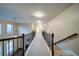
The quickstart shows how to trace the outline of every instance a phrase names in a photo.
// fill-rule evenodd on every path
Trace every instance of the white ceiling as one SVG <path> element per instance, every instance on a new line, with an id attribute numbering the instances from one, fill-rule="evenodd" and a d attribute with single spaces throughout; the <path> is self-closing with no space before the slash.
<path id="1" fill-rule="evenodd" d="M 45 15 L 42 19 L 41 17 L 41 21 L 46 23 L 47 22 L 51 20 L 59 14 L 65 10 L 73 4 L 65 3 L 58 3 L 60 4 L 56 3 L 50 3 L 44 4 L 40 3 L 36 4 L 30 3 L 18 3 L 16 4 L 0 4 L 0 16 L 7 20 L 16 21 L 14 22 L 23 23 L 33 23 L 37 21 L 38 21 L 38 19 L 32 16 L 34 15 L 31 15 L 35 12 L 40 11 L 44 13 Z"/>

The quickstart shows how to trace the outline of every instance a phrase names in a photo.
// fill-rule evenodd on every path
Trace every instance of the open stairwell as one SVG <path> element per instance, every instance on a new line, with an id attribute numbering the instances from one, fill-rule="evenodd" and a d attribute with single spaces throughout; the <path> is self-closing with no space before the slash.
<path id="1" fill-rule="evenodd" d="M 67 37 L 56 42 L 54 42 L 54 38 L 53 40 L 54 35 L 52 35 L 46 32 L 43 32 L 43 36 L 51 51 L 51 53 L 53 49 L 54 50 L 54 56 L 77 56 L 77 54 L 73 51 L 70 49 L 64 49 L 66 48 L 63 49 L 62 47 L 58 47 L 61 46 L 59 44 L 63 42 L 65 43 L 65 42 L 70 40 L 71 39 L 76 37 L 77 36 L 79 35 L 76 33 L 71 34 L 73 35 L 67 36 Z M 53 45 L 53 48 L 52 47 Z M 64 47 L 65 47 L 65 46 L 64 45 Z"/>
<path id="2" fill-rule="evenodd" d="M 13 40 L 13 56 L 77 56 L 77 54 L 74 52 L 72 50 L 68 49 L 67 50 L 66 49 L 62 49 L 61 47 L 58 46 L 58 43 L 62 42 L 62 41 L 69 40 L 68 38 L 74 37 L 74 36 L 77 36 L 77 34 L 73 34 L 64 39 L 55 43 L 53 43 L 53 38 L 54 36 L 47 33 L 45 33 L 44 32 L 42 33 L 42 31 L 39 32 L 36 32 L 36 35 L 35 32 L 29 34 L 28 35 L 25 35 L 23 34 L 22 36 L 12 37 L 11 38 L 5 38 L 5 39 L 2 39 L 0 40 L 2 43 L 3 44 L 3 56 L 5 56 L 5 53 L 4 52 L 5 50 L 4 50 L 4 45 L 5 44 L 4 41 L 8 41 L 9 42 L 9 40 Z M 18 39 L 21 40 L 22 39 L 23 40 L 22 48 L 21 49 L 18 48 L 18 44 L 17 44 L 17 50 L 16 51 L 14 51 L 15 44 L 14 44 L 15 42 L 14 41 L 14 39 L 17 40 L 17 43 L 19 43 Z M 27 42 L 24 42 L 25 40 L 30 39 L 27 36 L 32 37 L 32 41 L 31 43 L 27 49 L 25 48 L 26 47 L 26 44 Z M 29 35 L 32 35 L 32 36 L 29 36 Z M 19 39 L 20 37 L 21 39 Z M 9 54 L 8 56 L 10 56 Z M 9 49 L 9 47 L 8 48 Z M 52 40 L 52 41 L 51 40 Z M 52 43 L 51 42 L 52 42 Z M 18 50 L 19 49 L 19 50 Z M 9 52 L 9 51 L 8 51 Z M 54 53 L 53 53 L 54 52 Z"/>
<path id="3" fill-rule="evenodd" d="M 64 50 L 60 48 L 57 46 L 55 46 L 54 49 L 54 56 L 77 56 L 77 54 L 71 50 Z"/>

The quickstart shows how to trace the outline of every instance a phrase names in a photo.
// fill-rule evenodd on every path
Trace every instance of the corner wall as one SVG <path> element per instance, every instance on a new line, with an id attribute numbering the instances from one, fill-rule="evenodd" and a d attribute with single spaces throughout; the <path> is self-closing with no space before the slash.
<path id="1" fill-rule="evenodd" d="M 55 36 L 54 39 L 55 42 L 67 37 L 68 36 L 74 33 L 78 33 L 79 34 L 79 4 L 75 4 L 73 5 L 69 8 L 57 16 L 53 19 L 51 20 L 53 21 L 50 21 L 48 26 L 47 27 L 47 32 L 50 33 L 54 33 Z M 79 36 L 78 37 L 71 40 L 65 42 L 65 41 L 60 43 L 59 45 L 58 43 L 59 47 L 61 47 L 63 49 L 69 50 L 69 49 L 73 51 L 79 55 Z"/>
<path id="2" fill-rule="evenodd" d="M 2 34 L 0 37 L 0 38 L 4 38 L 16 35 L 18 34 L 17 28 L 18 30 L 18 24 L 17 23 L 8 21 L 1 18 L 0 19 L 0 23 L 2 26 L 2 30 L 1 28 L 2 32 L 1 30 Z M 11 34 L 7 34 L 7 24 L 12 24 L 13 26 L 13 33 Z"/>
<path id="3" fill-rule="evenodd" d="M 8 21 L 1 18 L 0 18 L 0 24 L 1 24 L 1 32 L 3 33 L 0 35 L 0 40 L 1 38 L 8 38 L 8 37 L 12 37 L 12 36 L 18 35 L 18 32 L 17 29 L 18 29 L 18 24 L 14 22 Z M 12 24 L 13 25 L 13 33 L 12 34 L 7 34 L 7 24 Z M 4 42 L 4 54 L 7 55 L 7 50 L 6 49 L 7 49 L 7 44 L 8 42 L 7 41 L 6 42 Z M 14 47 L 16 51 L 17 46 L 16 45 L 17 44 L 17 41 L 16 40 L 14 40 L 15 41 L 15 47 Z M 0 45 L 2 45 L 0 41 Z M 3 50 L 3 49 L 1 51 Z M 1 47 L 2 48 L 2 47 Z"/>

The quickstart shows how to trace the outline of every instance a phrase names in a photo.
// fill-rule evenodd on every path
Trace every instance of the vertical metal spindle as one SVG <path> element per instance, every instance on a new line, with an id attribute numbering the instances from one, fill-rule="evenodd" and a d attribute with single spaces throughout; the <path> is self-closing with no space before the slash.
<path id="1" fill-rule="evenodd" d="M 13 40 L 13 55 L 14 53 L 14 38 Z"/>
<path id="2" fill-rule="evenodd" d="M 10 51 L 9 43 L 10 41 L 8 39 L 8 57 L 9 55 L 9 49 Z"/>
<path id="3" fill-rule="evenodd" d="M 2 42 L 3 48 L 3 57 L 4 55 L 4 41 Z"/>
<path id="4" fill-rule="evenodd" d="M 54 34 L 52 32 L 52 56 L 54 56 Z"/>
<path id="5" fill-rule="evenodd" d="M 18 55 L 18 37 L 17 39 L 17 57 Z"/>

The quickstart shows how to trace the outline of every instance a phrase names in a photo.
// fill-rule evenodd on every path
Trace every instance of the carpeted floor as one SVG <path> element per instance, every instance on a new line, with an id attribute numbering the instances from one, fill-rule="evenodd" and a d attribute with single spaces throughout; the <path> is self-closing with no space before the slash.
<path id="1" fill-rule="evenodd" d="M 11 55 L 14 56 L 22 56 L 23 54 L 23 49 L 21 48 L 17 50 Z"/>

